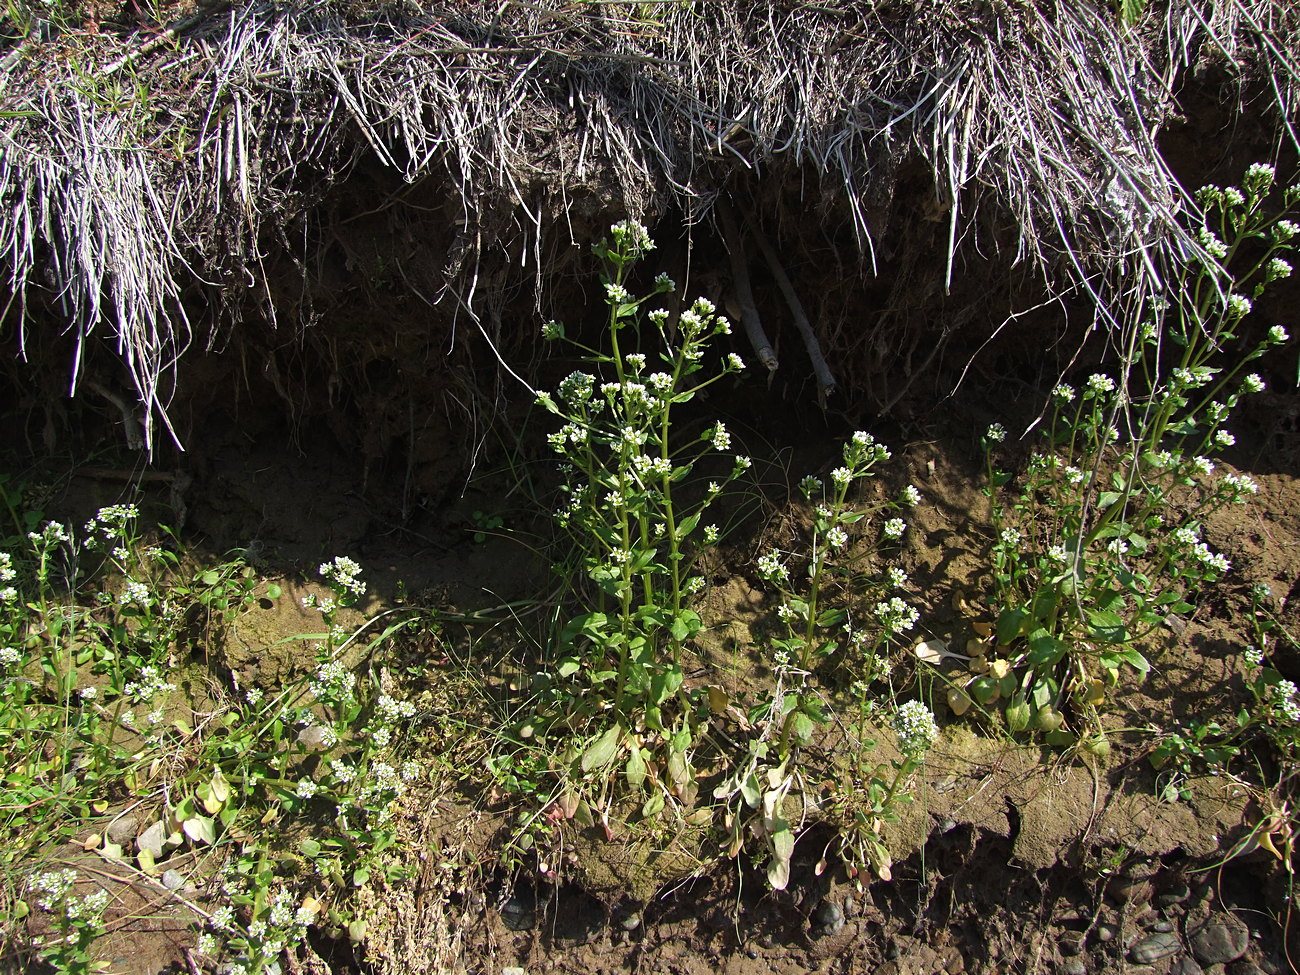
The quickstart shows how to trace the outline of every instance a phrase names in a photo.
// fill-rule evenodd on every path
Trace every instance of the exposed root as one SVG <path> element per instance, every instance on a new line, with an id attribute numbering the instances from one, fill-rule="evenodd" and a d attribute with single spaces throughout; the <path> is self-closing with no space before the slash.
<path id="1" fill-rule="evenodd" d="M 728 251 L 732 273 L 732 287 L 745 332 L 758 359 L 767 370 L 770 378 L 778 369 L 779 364 L 771 344 L 764 331 L 762 323 L 753 298 L 744 243 L 740 235 L 728 201 L 720 199 L 717 204 L 725 244 Z"/>
<path id="2" fill-rule="evenodd" d="M 815 332 L 806 314 L 796 291 L 770 242 L 754 223 L 750 222 L 749 229 L 760 248 L 776 283 L 787 303 L 795 325 L 800 333 L 809 356 L 818 384 L 818 400 L 823 409 L 836 388 L 836 381 L 826 361 Z"/>

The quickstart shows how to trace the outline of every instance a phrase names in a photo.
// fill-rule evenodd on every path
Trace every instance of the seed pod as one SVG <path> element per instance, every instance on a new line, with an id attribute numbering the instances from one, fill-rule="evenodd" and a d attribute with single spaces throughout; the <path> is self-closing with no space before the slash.
<path id="1" fill-rule="evenodd" d="M 950 709 L 954 715 L 961 716 L 971 707 L 972 702 L 970 696 L 963 690 L 959 688 L 950 688 L 947 692 L 947 702 Z"/>
<path id="2" fill-rule="evenodd" d="M 1048 705 L 1038 709 L 1035 719 L 1037 727 L 1044 732 L 1053 732 L 1058 730 L 1063 722 L 1063 717 L 1057 708 Z"/>

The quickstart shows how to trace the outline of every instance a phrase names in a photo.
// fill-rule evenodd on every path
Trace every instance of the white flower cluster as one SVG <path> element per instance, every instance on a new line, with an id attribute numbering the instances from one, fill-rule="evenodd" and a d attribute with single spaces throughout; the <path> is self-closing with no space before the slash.
<path id="1" fill-rule="evenodd" d="M 900 518 L 892 518 L 885 522 L 882 530 L 884 538 L 893 540 L 901 538 L 906 529 L 906 523 Z"/>
<path id="2" fill-rule="evenodd" d="M 650 237 L 645 226 L 634 220 L 626 219 L 611 225 L 611 233 L 616 244 L 622 247 L 631 255 L 638 255 L 654 249 L 656 245 Z"/>
<path id="3" fill-rule="evenodd" d="M 731 442 L 731 438 L 730 434 L 726 429 L 722 421 L 718 421 L 710 433 L 706 433 L 705 439 L 710 440 L 712 448 L 720 452 L 725 451 L 729 449 Z"/>
<path id="4" fill-rule="evenodd" d="M 922 496 L 919 490 L 915 485 L 909 484 L 903 490 L 900 497 L 901 503 L 910 506 L 915 506 L 921 504 Z"/>
<path id="5" fill-rule="evenodd" d="M 902 588 L 908 581 L 908 577 L 905 571 L 898 567 L 890 567 L 886 572 L 886 583 L 889 588 Z"/>
<path id="6" fill-rule="evenodd" d="M 1273 344 L 1281 344 L 1287 342 L 1290 337 L 1288 332 L 1285 327 L 1279 324 L 1271 327 L 1268 333 L 1268 340 Z"/>
<path id="7" fill-rule="evenodd" d="M 837 526 L 828 530 L 826 534 L 826 540 L 828 545 L 832 548 L 837 549 L 841 548 L 847 543 L 848 537 L 846 532 L 841 528 Z"/>
<path id="8" fill-rule="evenodd" d="M 1067 384 L 1062 383 L 1054 387 L 1052 391 L 1053 398 L 1063 403 L 1068 403 L 1075 399 L 1075 391 L 1073 387 Z"/>
<path id="9" fill-rule="evenodd" d="M 60 544 L 71 542 L 70 534 L 65 526 L 53 521 L 48 521 L 39 532 L 35 531 L 28 533 L 28 538 L 32 541 L 48 548 Z"/>
<path id="10" fill-rule="evenodd" d="M 1283 219 L 1277 222 L 1274 226 L 1272 233 L 1274 241 L 1280 243 L 1287 242 L 1300 233 L 1300 226 L 1292 221 Z"/>
<path id="11" fill-rule="evenodd" d="M 789 580 L 788 570 L 781 560 L 779 552 L 773 550 L 758 559 L 758 570 L 760 577 L 767 581 L 777 584 L 782 584 Z"/>
<path id="12" fill-rule="evenodd" d="M 1110 393 L 1116 389 L 1114 380 L 1103 374 L 1093 374 L 1087 381 L 1087 385 L 1089 393 L 1094 396 L 1104 393 Z"/>
<path id="13" fill-rule="evenodd" d="M 1014 547 L 1020 544 L 1022 536 L 1020 530 L 1010 527 L 1002 529 L 1000 536 L 1000 543 L 1006 547 Z"/>
<path id="14" fill-rule="evenodd" d="M 355 597 L 359 597 L 365 594 L 368 585 L 359 578 L 362 570 L 359 564 L 347 556 L 336 556 L 332 561 L 321 563 L 319 570 L 320 575 L 334 585 Z"/>
<path id="15" fill-rule="evenodd" d="M 1237 318 L 1243 317 L 1251 311 L 1252 307 L 1251 301 L 1243 295 L 1235 294 L 1231 294 L 1227 297 L 1226 304 L 1227 311 L 1230 316 Z"/>
<path id="16" fill-rule="evenodd" d="M 309 682 L 308 691 L 319 700 L 345 704 L 354 702 L 356 681 L 355 674 L 339 661 L 331 661 L 319 665 L 313 680 Z"/>
<path id="17" fill-rule="evenodd" d="M 916 756 L 928 750 L 940 734 L 932 712 L 921 701 L 911 700 L 900 706 L 894 715 L 892 725 L 897 736 L 900 749 L 908 756 Z"/>
<path id="18" fill-rule="evenodd" d="M 1257 494 L 1259 489 L 1258 484 L 1248 475 L 1230 473 L 1224 476 L 1223 484 L 1231 490 L 1233 503 L 1245 503 L 1247 497 Z"/>
<path id="19" fill-rule="evenodd" d="M 1243 649 L 1243 657 L 1247 665 L 1252 668 L 1258 668 L 1262 666 L 1264 658 L 1263 651 L 1259 647 L 1252 644 L 1248 644 Z"/>
<path id="20" fill-rule="evenodd" d="M 1292 681 L 1283 679 L 1274 686 L 1274 705 L 1278 714 L 1286 720 L 1292 723 L 1300 723 L 1300 708 L 1295 699 L 1297 692 L 1296 686 Z"/>
<path id="21" fill-rule="evenodd" d="M 397 699 L 387 694 L 381 694 L 375 707 L 379 716 L 385 723 L 394 723 L 400 720 L 413 717 L 415 713 L 415 707 L 412 701 Z"/>
<path id="22" fill-rule="evenodd" d="M 153 603 L 153 597 L 147 584 L 138 581 L 128 580 L 118 598 L 119 605 L 126 606 L 134 604 L 144 607 L 150 607 Z"/>
<path id="23" fill-rule="evenodd" d="M 897 634 L 911 630 L 919 620 L 919 612 L 899 597 L 892 597 L 888 600 L 877 603 L 873 610 L 883 629 L 890 634 Z"/>
<path id="24" fill-rule="evenodd" d="M 12 582 L 16 577 L 16 571 L 13 567 L 11 554 L 0 551 L 0 583 Z M 0 603 L 11 602 L 17 598 L 17 589 L 11 585 L 0 587 Z"/>
<path id="25" fill-rule="evenodd" d="M 123 689 L 123 694 L 139 703 L 147 703 L 152 701 L 155 696 L 174 692 L 177 688 L 174 683 L 163 679 L 156 665 L 145 665 L 138 671 L 138 679 L 128 682 Z"/>
<path id="26" fill-rule="evenodd" d="M 1198 241 L 1208 254 L 1217 260 L 1223 259 L 1228 253 L 1227 247 L 1209 228 L 1201 227 L 1197 233 Z"/>
<path id="27" fill-rule="evenodd" d="M 561 382 L 557 390 L 558 394 L 562 400 L 573 406 L 578 406 L 590 400 L 593 394 L 595 383 L 595 379 L 592 375 L 578 371 L 574 371 Z"/>
<path id="28" fill-rule="evenodd" d="M 1006 436 L 1006 428 L 1001 424 L 996 422 L 989 425 L 985 434 L 985 439 L 990 443 L 999 443 L 1005 440 Z"/>
<path id="29" fill-rule="evenodd" d="M 10 667 L 19 663 L 21 659 L 21 655 L 18 650 L 12 647 L 0 647 L 0 667 Z"/>

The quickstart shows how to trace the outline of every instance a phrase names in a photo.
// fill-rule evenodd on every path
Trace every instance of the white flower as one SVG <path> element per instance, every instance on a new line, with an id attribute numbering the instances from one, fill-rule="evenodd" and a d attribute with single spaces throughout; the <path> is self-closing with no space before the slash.
<path id="1" fill-rule="evenodd" d="M 1265 388 L 1265 383 L 1258 374 L 1252 373 L 1247 376 L 1243 381 L 1241 389 L 1241 393 L 1257 393 L 1262 392 Z"/>
<path id="2" fill-rule="evenodd" d="M 543 339 L 547 341 L 552 341 L 560 338 L 564 335 L 563 327 L 559 322 L 552 320 L 542 324 L 541 332 Z"/>
<path id="3" fill-rule="evenodd" d="M 1084 474 L 1079 468 L 1072 466 L 1067 466 L 1064 472 L 1067 482 L 1073 485 L 1081 484 L 1084 479 Z"/>
<path id="4" fill-rule="evenodd" d="M 654 249 L 655 245 L 643 224 L 631 219 L 626 219 L 611 225 L 611 233 L 617 245 L 625 245 L 630 253 L 634 255 Z"/>
<path id="5" fill-rule="evenodd" d="M 1215 443 L 1221 446 L 1231 446 L 1235 444 L 1235 438 L 1227 429 L 1220 429 L 1215 433 L 1214 438 Z"/>
<path id="6" fill-rule="evenodd" d="M 1072 386 L 1065 384 L 1058 384 L 1052 391 L 1052 396 L 1063 403 L 1071 402 L 1075 397 L 1075 391 Z"/>
<path id="7" fill-rule="evenodd" d="M 726 355 L 726 366 L 729 370 L 736 371 L 744 371 L 745 365 L 741 357 L 737 354 L 733 352 Z"/>
<path id="8" fill-rule="evenodd" d="M 906 528 L 906 523 L 900 518 L 894 518 L 887 521 L 883 527 L 883 533 L 885 538 L 890 539 L 897 539 L 902 536 Z"/>
<path id="9" fill-rule="evenodd" d="M 298 782 L 295 793 L 298 797 L 307 800 L 313 798 L 319 790 L 318 784 L 310 778 L 304 778 Z"/>
<path id="10" fill-rule="evenodd" d="M 837 526 L 829 530 L 826 534 L 827 543 L 833 548 L 837 549 L 843 547 L 847 541 L 847 535 L 845 531 Z"/>
<path id="11" fill-rule="evenodd" d="M 16 573 L 12 566 L 12 557 L 9 553 L 0 552 L 0 582 L 5 582 L 13 580 L 16 576 Z"/>
<path id="12" fill-rule="evenodd" d="M 831 471 L 831 478 L 834 483 L 841 486 L 847 484 L 852 478 L 852 473 L 848 468 L 840 466 Z"/>
<path id="13" fill-rule="evenodd" d="M 1239 318 L 1244 316 L 1250 312 L 1252 307 L 1250 300 L 1243 296 L 1236 294 L 1228 295 L 1227 304 L 1227 311 L 1231 316 Z"/>
<path id="14" fill-rule="evenodd" d="M 888 600 L 877 603 L 874 608 L 874 612 L 883 629 L 888 633 L 893 634 L 904 632 L 913 628 L 919 619 L 919 612 L 899 597 L 892 597 Z"/>
<path id="15" fill-rule="evenodd" d="M 1108 542 L 1106 548 L 1112 554 L 1122 556 L 1129 551 L 1129 544 L 1123 539 L 1116 538 Z"/>
<path id="16" fill-rule="evenodd" d="M 734 464 L 733 474 L 738 474 L 743 471 L 748 469 L 752 463 L 751 459 L 747 456 L 743 455 L 737 455 Z"/>
<path id="17" fill-rule="evenodd" d="M 1207 228 L 1201 227 L 1197 233 L 1198 242 L 1214 259 L 1223 259 L 1227 254 L 1228 250 L 1226 245 L 1212 232 Z"/>
<path id="18" fill-rule="evenodd" d="M 1285 327 L 1281 325 L 1275 325 L 1268 331 L 1268 338 L 1271 343 L 1276 344 L 1280 344 L 1289 340 L 1289 335 Z"/>
<path id="19" fill-rule="evenodd" d="M 1208 458 L 1201 456 L 1197 456 L 1191 461 L 1191 465 L 1195 471 L 1206 476 L 1210 475 L 1215 469 L 1215 465 Z"/>
<path id="20" fill-rule="evenodd" d="M 893 727 L 898 739 L 899 748 L 906 754 L 912 756 L 925 752 L 939 736 L 939 730 L 931 711 L 920 701 L 913 700 L 905 703 L 896 711 L 893 720 Z"/>
<path id="21" fill-rule="evenodd" d="M 903 489 L 901 496 L 901 502 L 910 506 L 915 506 L 921 503 L 922 497 L 920 491 L 913 485 L 910 484 Z"/>
<path id="22" fill-rule="evenodd" d="M 773 583 L 782 583 L 788 581 L 788 570 L 781 561 L 779 552 L 773 550 L 758 559 L 758 570 L 761 577 Z"/>
<path id="23" fill-rule="evenodd" d="M 709 545 L 716 544 L 719 538 L 719 531 L 716 525 L 710 524 L 705 527 L 703 537 L 704 543 Z"/>
<path id="24" fill-rule="evenodd" d="M 1006 434 L 1005 428 L 1002 424 L 994 422 L 988 427 L 985 434 L 985 439 L 990 443 L 999 443 L 1005 440 Z"/>
<path id="25" fill-rule="evenodd" d="M 1055 562 L 1064 563 L 1068 561 L 1069 555 L 1064 546 L 1059 544 L 1054 544 L 1049 547 L 1047 554 L 1049 559 Z"/>
<path id="26" fill-rule="evenodd" d="M 720 452 L 728 449 L 731 442 L 731 438 L 729 433 L 722 422 L 719 420 L 709 436 L 712 447 Z"/>
<path id="27" fill-rule="evenodd" d="M 1009 527 L 1003 529 L 1000 534 L 1000 541 L 1004 546 L 1013 547 L 1019 544 L 1022 536 L 1019 530 Z"/>
<path id="28" fill-rule="evenodd" d="M 1243 650 L 1243 656 L 1248 666 L 1255 668 L 1262 666 L 1263 662 L 1263 653 L 1261 649 L 1254 645 L 1246 645 Z"/>
<path id="29" fill-rule="evenodd" d="M 1280 220 L 1274 226 L 1272 234 L 1275 242 L 1286 242 L 1300 232 L 1300 226 L 1289 220 Z"/>
<path id="30" fill-rule="evenodd" d="M 367 584 L 359 578 L 362 570 L 359 564 L 347 556 L 336 556 L 332 561 L 319 564 L 319 571 L 320 575 L 357 598 L 366 592 Z"/>
<path id="31" fill-rule="evenodd" d="M 886 581 L 888 586 L 892 588 L 900 588 L 907 584 L 908 577 L 905 571 L 897 567 L 890 567 L 886 573 Z"/>
<path id="32" fill-rule="evenodd" d="M 1279 257 L 1273 257 L 1267 264 L 1265 273 L 1266 281 L 1270 282 L 1275 280 L 1287 278 L 1291 275 L 1293 269 L 1290 263 Z"/>
<path id="33" fill-rule="evenodd" d="M 21 660 L 21 656 L 18 650 L 12 647 L 0 647 L 0 666 L 7 667 L 15 665 Z"/>
<path id="34" fill-rule="evenodd" d="M 631 295 L 626 288 L 619 284 L 614 282 L 610 282 L 605 285 L 607 299 L 612 303 L 617 304 L 628 303 L 631 299 Z"/>
<path id="35" fill-rule="evenodd" d="M 1247 495 L 1256 495 L 1259 489 L 1257 484 L 1249 475 L 1229 474 L 1224 476 L 1224 483 L 1229 486 L 1237 497 L 1243 498 Z"/>
<path id="36" fill-rule="evenodd" d="M 1087 384 L 1088 389 L 1094 394 L 1114 392 L 1115 384 L 1111 378 L 1103 374 L 1094 374 L 1088 378 Z"/>
<path id="37" fill-rule="evenodd" d="M 666 323 L 669 314 L 666 309 L 656 309 L 651 311 L 647 314 L 647 318 L 658 327 L 662 328 Z"/>

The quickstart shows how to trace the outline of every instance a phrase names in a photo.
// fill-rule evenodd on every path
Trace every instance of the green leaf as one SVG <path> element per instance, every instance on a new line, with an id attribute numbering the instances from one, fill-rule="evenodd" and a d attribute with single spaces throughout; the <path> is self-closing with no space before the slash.
<path id="1" fill-rule="evenodd" d="M 819 615 L 816 622 L 819 627 L 827 628 L 835 626 L 842 622 L 845 617 L 845 610 L 837 608 L 834 608 L 823 611 Z"/>
<path id="2" fill-rule="evenodd" d="M 700 513 L 695 513 L 682 520 L 677 527 L 677 536 L 679 540 L 688 537 L 696 528 L 700 519 Z"/>
<path id="3" fill-rule="evenodd" d="M 557 673 L 562 678 L 568 678 L 578 671 L 581 667 L 581 662 L 575 657 L 570 656 L 560 660 L 557 667 Z"/>
<path id="4" fill-rule="evenodd" d="M 1116 644 L 1124 642 L 1127 638 L 1127 633 L 1123 621 L 1116 613 L 1106 610 L 1092 610 L 1088 612 L 1090 630 L 1095 638 L 1109 643 Z"/>
<path id="5" fill-rule="evenodd" d="M 646 819 L 657 817 L 665 806 L 665 798 L 661 791 L 656 790 L 652 795 L 650 795 L 642 807 L 641 812 L 642 817 Z"/>
<path id="6" fill-rule="evenodd" d="M 1119 492 L 1111 491 L 1103 491 L 1098 495 L 1097 505 L 1098 509 L 1103 510 L 1113 505 L 1120 500 L 1122 496 Z"/>
<path id="7" fill-rule="evenodd" d="M 680 687 L 683 681 L 683 675 L 680 668 L 673 666 L 662 673 L 655 675 L 651 681 L 651 701 L 653 705 L 657 706 L 662 704 L 674 695 Z"/>
<path id="8" fill-rule="evenodd" d="M 584 752 L 581 758 L 581 768 L 583 772 L 604 768 L 613 760 L 617 753 L 622 738 L 622 729 L 619 725 L 615 724 L 594 740 Z"/>
<path id="9" fill-rule="evenodd" d="M 633 746 L 630 750 L 629 758 L 625 770 L 625 775 L 630 788 L 634 790 L 639 790 L 644 782 L 647 774 L 647 768 L 641 748 Z"/>
<path id="10" fill-rule="evenodd" d="M 1009 644 L 1021 634 L 1022 625 L 1029 616 L 1028 610 L 1022 607 L 1009 607 L 1000 613 L 996 629 L 996 639 L 999 644 Z"/>
<path id="11" fill-rule="evenodd" d="M 1035 667 L 1056 664 L 1064 655 L 1067 646 L 1045 629 L 1041 628 L 1032 632 L 1028 638 L 1031 651 L 1027 658 L 1029 663 Z"/>
<path id="12" fill-rule="evenodd" d="M 699 615 L 691 609 L 682 610 L 674 617 L 670 631 L 674 639 L 679 642 L 692 638 L 700 631 L 702 624 Z"/>
<path id="13" fill-rule="evenodd" d="M 303 838 L 299 844 L 299 851 L 306 857 L 310 859 L 315 859 L 320 853 L 322 849 L 321 844 L 316 840 L 309 838 Z"/>

